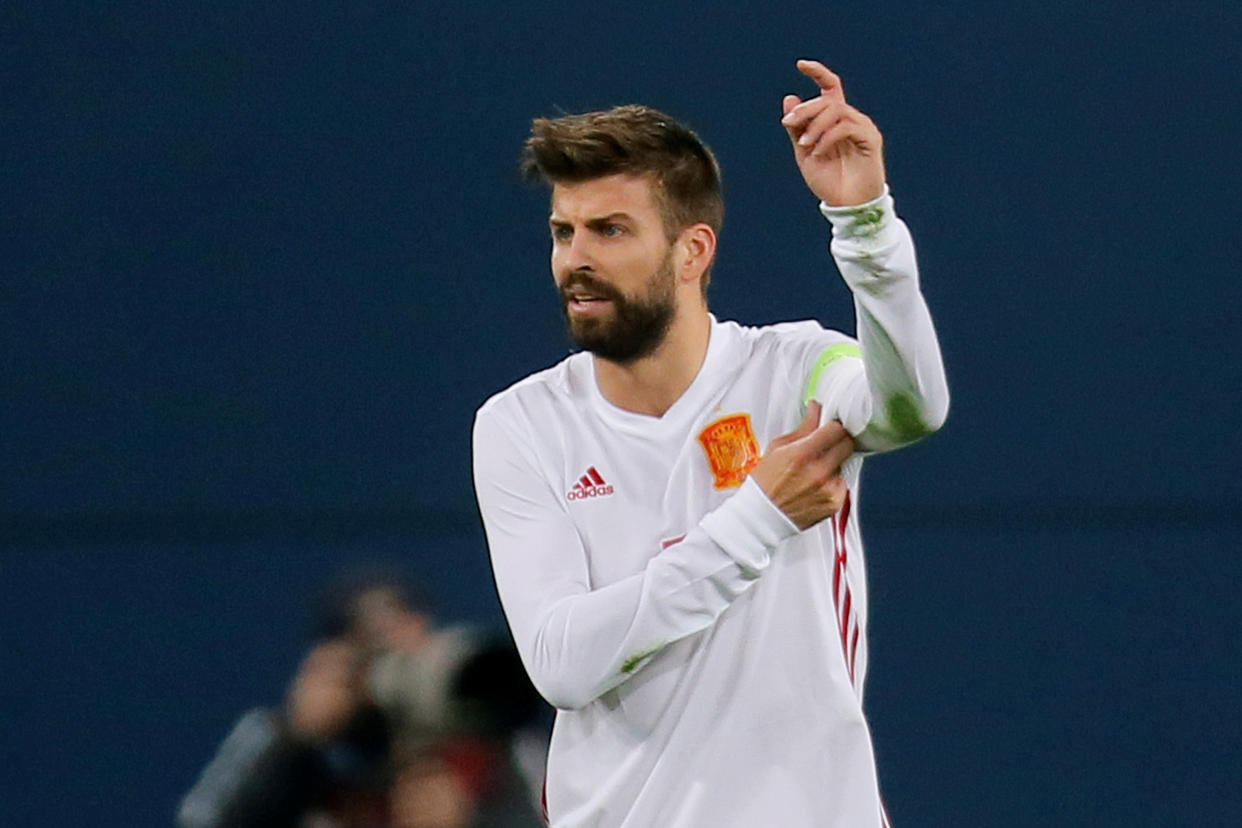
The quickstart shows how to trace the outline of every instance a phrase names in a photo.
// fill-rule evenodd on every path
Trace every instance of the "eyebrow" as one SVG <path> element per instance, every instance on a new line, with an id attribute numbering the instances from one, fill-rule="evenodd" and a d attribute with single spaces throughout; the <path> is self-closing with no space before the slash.
<path id="1" fill-rule="evenodd" d="M 595 226 L 620 220 L 633 223 L 634 219 L 630 214 L 622 211 L 618 211 L 599 217 L 594 217 L 586 220 L 585 224 L 588 226 Z M 549 225 L 564 225 L 571 223 L 553 215 L 549 217 Z"/>

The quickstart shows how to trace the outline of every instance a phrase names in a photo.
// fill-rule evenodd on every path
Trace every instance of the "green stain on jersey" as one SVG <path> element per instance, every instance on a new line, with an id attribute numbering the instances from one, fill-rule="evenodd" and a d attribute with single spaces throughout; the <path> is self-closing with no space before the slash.
<path id="1" fill-rule="evenodd" d="M 631 656 L 624 661 L 620 671 L 627 675 L 633 672 L 638 666 L 642 662 L 654 655 L 666 646 L 668 642 L 663 642 Z"/>
<path id="2" fill-rule="evenodd" d="M 887 399 L 886 410 L 889 428 L 893 436 L 901 442 L 910 442 L 927 435 L 931 430 L 921 417 L 918 406 L 911 396 L 904 394 L 898 394 Z"/>
<path id="3" fill-rule="evenodd" d="M 854 235 L 864 237 L 873 237 L 878 234 L 885 215 L 884 208 L 877 206 L 863 209 L 857 212 L 854 217 L 855 224 L 853 230 Z"/>
<path id="4" fill-rule="evenodd" d="M 861 358 L 862 352 L 859 346 L 852 344 L 842 344 L 828 347 L 820 356 L 810 373 L 802 400 L 804 409 L 813 398 L 822 375 L 829 365 L 843 358 Z"/>

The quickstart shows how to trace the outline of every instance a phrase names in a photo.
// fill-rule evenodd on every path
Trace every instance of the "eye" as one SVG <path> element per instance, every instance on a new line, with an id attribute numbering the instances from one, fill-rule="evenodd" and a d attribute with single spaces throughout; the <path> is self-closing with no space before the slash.
<path id="1" fill-rule="evenodd" d="M 614 238 L 623 235 L 625 231 L 625 229 L 622 225 L 614 223 L 609 223 L 604 225 L 601 231 L 602 235 L 608 238 Z"/>
<path id="2" fill-rule="evenodd" d="M 568 225 L 554 225 L 551 229 L 552 238 L 556 241 L 567 241 L 572 239 L 573 233 L 572 227 Z"/>

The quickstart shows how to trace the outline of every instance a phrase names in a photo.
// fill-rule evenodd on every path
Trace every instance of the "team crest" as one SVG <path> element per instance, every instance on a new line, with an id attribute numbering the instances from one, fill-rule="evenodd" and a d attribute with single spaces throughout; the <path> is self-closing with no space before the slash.
<path id="1" fill-rule="evenodd" d="M 749 414 L 742 413 L 731 415 L 715 421 L 706 427 L 700 434 L 698 438 L 705 451 L 715 479 L 714 484 L 716 489 L 725 489 L 740 486 L 750 472 L 760 460 L 760 449 L 754 433 Z"/>

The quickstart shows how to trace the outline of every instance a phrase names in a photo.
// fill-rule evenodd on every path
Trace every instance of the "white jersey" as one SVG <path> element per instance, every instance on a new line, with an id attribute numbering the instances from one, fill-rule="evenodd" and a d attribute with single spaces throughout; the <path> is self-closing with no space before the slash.
<path id="1" fill-rule="evenodd" d="M 912 244 L 887 195 L 867 206 L 823 211 L 834 223 L 833 253 L 857 300 L 859 340 L 808 322 L 754 328 L 713 320 L 705 362 L 691 385 L 661 418 L 615 408 L 598 391 L 591 354 L 578 353 L 492 397 L 477 413 L 474 438 L 475 483 L 501 601 L 522 657 L 536 687 L 559 710 L 550 747 L 546 803 L 555 828 L 721 828 L 729 826 L 800 828 L 880 826 L 884 820 L 862 700 L 867 661 L 867 591 L 857 507 L 861 454 L 844 465 L 850 498 L 841 513 L 801 533 L 747 475 L 771 440 L 798 427 L 811 395 L 823 403 L 825 419 L 840 418 L 868 452 L 892 448 L 938 428 L 948 405 L 935 332 L 918 288 Z"/>

